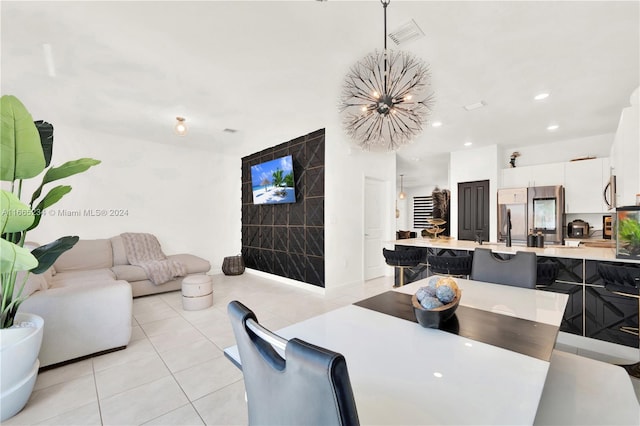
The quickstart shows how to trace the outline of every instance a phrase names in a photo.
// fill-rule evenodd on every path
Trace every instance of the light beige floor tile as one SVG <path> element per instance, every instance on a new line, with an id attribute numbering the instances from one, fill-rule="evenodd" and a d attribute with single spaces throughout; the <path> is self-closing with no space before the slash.
<path id="1" fill-rule="evenodd" d="M 236 344 L 235 336 L 232 331 L 224 333 L 219 333 L 207 336 L 219 349 L 223 350 L 228 347 Z"/>
<path id="2" fill-rule="evenodd" d="M 132 389 L 161 378 L 170 375 L 170 371 L 158 355 L 154 355 L 149 357 L 117 365 L 108 369 L 97 372 L 95 376 L 96 385 L 99 401 L 119 393 Z"/>
<path id="3" fill-rule="evenodd" d="M 202 419 L 195 409 L 191 404 L 187 404 L 164 415 L 142 424 L 146 426 L 177 426 L 188 425 L 190 426 L 195 425 L 205 425 Z"/>
<path id="4" fill-rule="evenodd" d="M 180 312 L 180 315 L 192 324 L 195 325 L 213 323 L 227 320 L 227 315 L 222 313 L 218 310 L 212 307 L 204 309 L 195 311 L 184 311 Z"/>
<path id="5" fill-rule="evenodd" d="M 175 309 L 163 302 L 162 305 L 158 305 L 158 306 L 140 313 L 136 313 L 134 312 L 134 316 L 138 324 L 142 325 L 170 318 L 174 318 L 179 317 L 179 313 Z"/>
<path id="6" fill-rule="evenodd" d="M 224 356 L 222 351 L 215 344 L 208 340 L 204 339 L 181 346 L 161 353 L 161 357 L 171 372 L 177 372 L 207 361 Z"/>
<path id="7" fill-rule="evenodd" d="M 165 352 L 172 349 L 181 347 L 188 344 L 203 340 L 206 340 L 206 336 L 196 329 L 192 327 L 191 329 L 186 329 L 180 332 L 169 332 L 152 336 L 149 339 L 158 352 Z"/>
<path id="8" fill-rule="evenodd" d="M 244 425 L 248 424 L 248 416 L 247 405 L 245 399 L 245 390 L 243 381 L 238 381 L 215 392 L 209 394 L 193 402 L 196 409 L 207 425 Z"/>
<path id="9" fill-rule="evenodd" d="M 130 341 L 138 340 L 143 339 L 147 337 L 142 329 L 139 325 L 135 325 L 133 326 L 132 327 L 132 335 Z"/>
<path id="10" fill-rule="evenodd" d="M 157 354 L 156 350 L 149 340 L 147 338 L 130 342 L 126 349 L 119 351 L 113 352 L 93 358 L 93 367 L 96 372 L 121 364 L 140 359 L 149 357 Z"/>
<path id="11" fill-rule="evenodd" d="M 224 356 L 202 363 L 181 371 L 174 374 L 175 378 L 191 401 L 222 388 L 241 379 L 242 375 L 241 371 L 228 360 Z"/>
<path id="12" fill-rule="evenodd" d="M 87 375 L 93 375 L 93 365 L 92 358 L 67 365 L 40 372 L 39 372 L 36 383 L 34 387 L 34 390 L 42 389 L 54 385 L 66 382 Z"/>
<path id="13" fill-rule="evenodd" d="M 141 326 L 147 336 L 152 337 L 159 334 L 168 333 L 179 333 L 193 328 L 193 325 L 183 318 L 176 314 L 176 316 L 145 323 L 141 324 Z"/>
<path id="14" fill-rule="evenodd" d="M 100 426 L 101 424 L 100 408 L 96 401 L 73 410 L 35 424 L 39 425 L 56 426 Z"/>
<path id="15" fill-rule="evenodd" d="M 92 375 L 87 375 L 62 383 L 44 388 L 33 392 L 27 404 L 23 410 L 15 416 L 3 423 L 3 425 L 27 425 L 36 423 L 71 411 L 75 409 L 97 401 L 94 379 Z"/>
<path id="16" fill-rule="evenodd" d="M 100 401 L 103 423 L 105 425 L 138 425 L 157 418 L 178 408 L 188 403 L 188 399 L 171 375 L 155 381 L 113 396 Z"/>

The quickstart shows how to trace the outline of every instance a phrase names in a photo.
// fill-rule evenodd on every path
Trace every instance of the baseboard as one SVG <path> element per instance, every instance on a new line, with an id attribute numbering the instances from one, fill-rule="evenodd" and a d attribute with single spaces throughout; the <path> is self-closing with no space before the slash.
<path id="1" fill-rule="evenodd" d="M 91 358 L 114 352 L 126 349 L 128 347 L 127 346 L 122 346 L 98 352 L 84 356 L 80 357 L 54 364 L 49 365 L 39 368 L 39 372 L 41 372 L 60 367 L 77 362 Z"/>

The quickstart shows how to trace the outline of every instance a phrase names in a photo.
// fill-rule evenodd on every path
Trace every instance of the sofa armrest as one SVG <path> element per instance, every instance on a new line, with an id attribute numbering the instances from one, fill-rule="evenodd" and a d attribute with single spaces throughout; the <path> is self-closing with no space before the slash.
<path id="1" fill-rule="evenodd" d="M 171 255 L 167 256 L 168 259 L 177 261 L 184 265 L 188 274 L 199 273 L 205 273 L 209 271 L 211 267 L 210 263 L 206 260 L 194 255 L 188 254 L 178 254 L 176 255 Z"/>
<path id="2" fill-rule="evenodd" d="M 132 293 L 130 284 L 125 281 L 92 282 L 85 286 L 76 286 L 53 288 L 35 293 L 21 304 L 19 311 L 31 313 L 41 316 L 44 320 L 44 329 L 43 340 L 39 358 L 41 367 L 128 345 L 131 335 L 132 305 Z"/>

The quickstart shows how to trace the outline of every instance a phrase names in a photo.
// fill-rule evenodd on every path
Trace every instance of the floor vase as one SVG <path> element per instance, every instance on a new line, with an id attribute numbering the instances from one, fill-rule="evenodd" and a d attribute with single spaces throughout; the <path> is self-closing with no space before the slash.
<path id="1" fill-rule="evenodd" d="M 38 355 L 42 341 L 44 320 L 36 315 L 25 313 L 17 313 L 14 324 L 28 323 L 32 325 L 14 328 L 0 329 L 0 369 L 2 373 L 0 377 L 0 421 L 4 421 L 18 413 L 26 404 L 30 396 L 36 381 L 39 365 Z"/>

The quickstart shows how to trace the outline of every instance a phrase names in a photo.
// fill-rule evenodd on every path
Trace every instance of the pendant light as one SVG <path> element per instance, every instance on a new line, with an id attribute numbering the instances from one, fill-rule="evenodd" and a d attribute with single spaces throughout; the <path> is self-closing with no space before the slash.
<path id="1" fill-rule="evenodd" d="M 381 0 L 383 8 L 384 34 L 383 50 L 371 53 L 352 66 L 343 83 L 340 107 L 343 117 L 343 124 L 347 134 L 365 150 L 393 151 L 413 141 L 422 131 L 433 108 L 434 95 L 431 89 L 431 79 L 429 66 L 423 61 L 407 51 L 387 49 L 387 10 L 390 0 Z"/>
<path id="2" fill-rule="evenodd" d="M 186 135 L 188 130 L 185 121 L 187 120 L 183 117 L 178 116 L 177 118 L 176 116 L 176 123 L 174 129 L 177 135 L 183 136 Z"/>
<path id="3" fill-rule="evenodd" d="M 403 174 L 400 175 L 401 179 L 401 190 L 399 194 L 399 199 L 403 200 L 404 199 L 406 198 L 406 195 L 403 190 Z"/>

